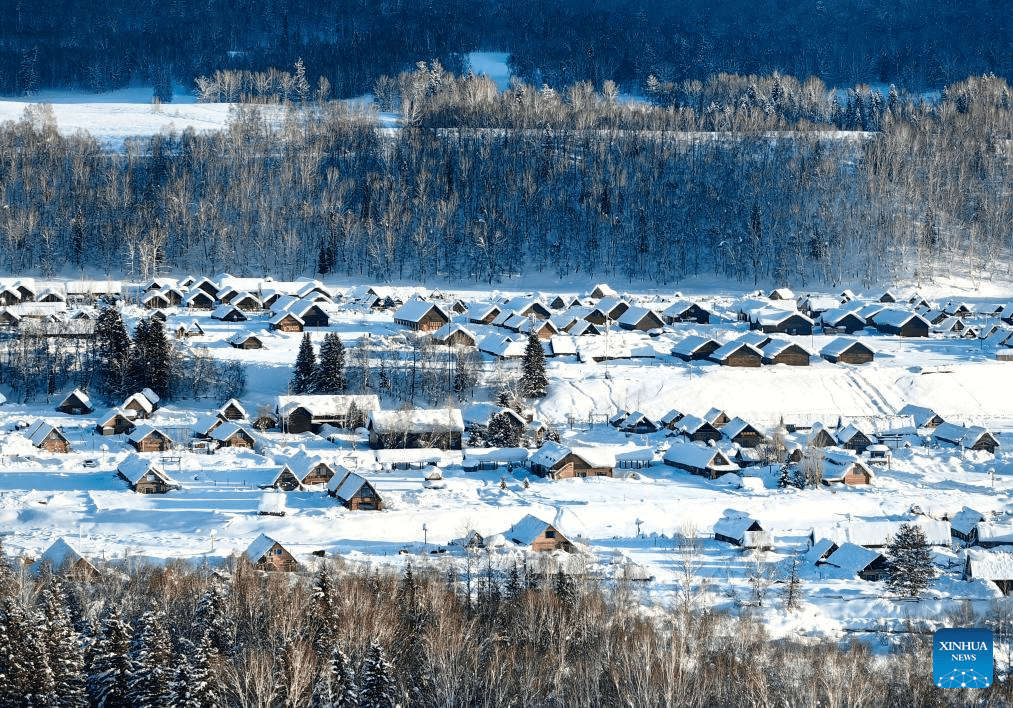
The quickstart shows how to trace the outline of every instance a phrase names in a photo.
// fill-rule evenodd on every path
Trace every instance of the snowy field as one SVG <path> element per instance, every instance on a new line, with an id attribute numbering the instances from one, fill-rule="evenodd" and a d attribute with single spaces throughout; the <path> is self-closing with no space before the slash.
<path id="1" fill-rule="evenodd" d="M 7 552 L 31 558 L 62 535 L 88 556 L 128 563 L 179 557 L 213 564 L 245 549 L 260 532 L 277 539 L 311 568 L 318 552 L 368 564 L 412 562 L 465 567 L 466 552 L 450 543 L 474 530 L 487 537 L 500 534 L 527 513 L 552 523 L 583 546 L 582 562 L 610 578 L 632 569 L 653 579 L 637 587 L 645 605 L 668 606 L 684 584 L 687 566 L 712 605 L 733 608 L 750 604 L 756 577 L 769 578 L 768 620 L 774 634 L 888 631 L 912 616 L 934 622 L 965 598 L 982 612 L 1000 593 L 987 581 L 963 582 L 958 548 L 935 548 L 940 577 L 919 603 L 883 598 L 883 584 L 842 576 L 824 566 L 804 565 L 806 609 L 786 618 L 775 598 L 784 561 L 794 552 L 807 550 L 809 534 L 847 521 L 904 520 L 914 507 L 937 520 L 966 506 L 1005 518 L 1013 485 L 1013 406 L 1010 363 L 995 360 L 996 344 L 939 335 L 914 340 L 865 331 L 858 337 L 876 352 L 876 362 L 860 366 L 833 364 L 814 356 L 810 367 L 768 366 L 746 370 L 677 359 L 670 350 L 686 336 L 697 333 L 726 341 L 747 332 L 745 323 L 733 321 L 743 295 L 714 287 L 680 293 L 708 307 L 722 321 L 709 325 L 677 324 L 649 333 L 609 330 L 609 350 L 636 352 L 639 357 L 601 362 L 563 355 L 548 359 L 549 395 L 533 404 L 534 417 L 560 428 L 563 444 L 595 447 L 611 453 L 647 448 L 655 461 L 643 470 L 616 469 L 616 477 L 552 481 L 530 475 L 526 469 L 478 472 L 464 471 L 461 452 L 423 451 L 443 469 L 443 481 L 425 482 L 422 470 L 390 470 L 398 451 L 372 453 L 361 438 L 348 433 L 332 442 L 312 434 L 288 435 L 273 431 L 258 435 L 256 451 L 176 452 L 153 456 L 183 488 L 164 495 L 136 495 L 114 471 L 133 452 L 124 436 L 101 437 L 94 432 L 96 414 L 73 416 L 56 413 L 52 402 L 0 406 L 0 527 Z M 777 488 L 777 468 L 748 468 L 749 483 L 701 478 L 661 463 L 661 453 L 675 442 L 664 433 L 624 434 L 602 421 L 619 410 L 638 410 L 658 419 L 673 408 L 697 416 L 716 406 L 770 432 L 779 422 L 854 422 L 871 429 L 881 429 L 908 402 L 932 408 L 950 422 L 987 426 L 1002 443 L 997 455 L 924 445 L 924 437 L 913 433 L 895 440 L 892 460 L 867 487 Z M 267 332 L 269 314 L 254 314 L 249 322 L 230 324 L 211 319 L 206 312 L 168 308 L 167 331 L 196 320 L 206 332 L 182 344 L 207 346 L 215 357 L 243 360 L 249 381 L 242 403 L 250 413 L 271 407 L 286 392 L 301 335 Z M 265 475 L 299 451 L 366 475 L 386 502 L 384 512 L 347 511 L 322 490 L 287 492 L 285 517 L 260 515 Z M 325 306 L 331 325 L 311 332 L 318 346 L 326 332 L 338 332 L 348 347 L 366 335 L 383 346 L 400 347 L 413 335 L 394 323 L 392 311 L 372 311 L 357 297 L 365 288 L 328 283 L 340 296 Z M 774 550 L 754 555 L 712 539 L 712 529 L 727 508 L 748 513 L 772 533 Z M 71 454 L 49 454 L 34 448 L 16 428 L 42 418 L 62 428 L 71 442 Z M 152 424 L 185 431 L 218 403 L 183 400 L 157 410 Z M 485 356 L 479 400 L 491 401 L 501 381 L 519 365 Z M 475 554 L 471 563 L 504 567 L 524 554 L 501 546 Z M 513 292 L 442 290 L 442 303 L 487 301 Z M 265 349 L 248 351 L 231 348 L 225 339 L 243 329 L 264 336 Z M 632 290 L 623 296 L 661 310 L 676 295 Z M 958 298 L 984 310 L 1009 296 L 997 289 L 986 297 L 955 293 Z M 464 407 L 465 422 L 485 422 L 494 406 L 479 403 Z M 702 540 L 697 552 L 688 558 L 676 537 L 694 533 Z M 792 338 L 814 352 L 833 338 L 820 334 Z M 146 311 L 127 305 L 125 313 L 128 330 Z M 502 328 L 471 324 L 459 319 L 479 336 Z M 587 351 L 601 351 L 605 337 L 588 337 Z M 432 293 L 432 288 L 403 288 L 399 294 Z M 585 295 L 553 285 L 552 295 Z M 922 294 L 945 303 L 946 291 Z"/>

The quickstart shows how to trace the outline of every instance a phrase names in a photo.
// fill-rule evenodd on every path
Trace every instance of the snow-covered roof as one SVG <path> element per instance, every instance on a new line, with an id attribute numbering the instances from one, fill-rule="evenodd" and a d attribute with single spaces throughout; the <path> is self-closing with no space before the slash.
<path id="1" fill-rule="evenodd" d="M 851 576 L 856 576 L 867 568 L 882 555 L 878 552 L 854 543 L 846 542 L 839 544 L 839 548 L 826 558 L 826 564 L 840 569 L 842 573 Z"/>
<path id="2" fill-rule="evenodd" d="M 262 533 L 248 546 L 246 553 L 250 561 L 255 564 L 269 552 L 277 543 L 275 540 Z"/>
<path id="3" fill-rule="evenodd" d="M 836 550 L 836 545 L 833 540 L 826 538 L 821 538 L 813 543 L 809 550 L 805 553 L 804 558 L 809 563 L 814 564 L 821 562 L 831 549 Z"/>
<path id="4" fill-rule="evenodd" d="M 152 434 L 157 433 L 166 439 L 172 439 L 163 431 L 150 425 L 144 424 L 135 428 L 127 438 L 132 442 L 140 442 L 145 438 Z"/>
<path id="5" fill-rule="evenodd" d="M 677 318 L 683 315 L 695 306 L 701 309 L 706 309 L 696 303 L 686 300 L 679 300 L 674 302 L 664 309 L 662 314 L 667 317 Z"/>
<path id="6" fill-rule="evenodd" d="M 920 428 L 937 416 L 936 412 L 930 408 L 918 406 L 911 404 L 906 404 L 897 412 L 902 415 L 910 415 L 913 419 L 915 426 Z"/>
<path id="7" fill-rule="evenodd" d="M 339 473 L 333 476 L 328 484 L 328 489 L 333 492 L 334 496 L 340 500 L 346 500 L 350 499 L 364 486 L 369 484 L 365 478 L 358 474 L 353 472 L 347 471 L 344 475 L 339 477 Z"/>
<path id="8" fill-rule="evenodd" d="M 97 417 L 96 421 L 97 425 L 101 426 L 112 421 L 117 415 L 127 420 L 131 420 L 131 416 L 129 415 L 119 407 L 114 407 L 110 409 L 102 416 Z"/>
<path id="9" fill-rule="evenodd" d="M 493 333 L 483 337 L 478 341 L 477 348 L 481 351 L 502 358 L 519 358 L 524 356 L 526 345 L 526 341 L 522 340 L 516 341 L 510 337 L 500 334 Z"/>
<path id="10" fill-rule="evenodd" d="M 232 421 L 227 421 L 213 430 L 210 434 L 211 438 L 219 442 L 224 442 L 235 435 L 241 432 L 252 439 L 252 434 L 244 427 Z"/>
<path id="11" fill-rule="evenodd" d="M 125 409 L 132 403 L 136 403 L 145 413 L 149 414 L 153 411 L 155 407 L 151 400 L 141 392 L 132 394 L 126 398 L 120 407 Z"/>
<path id="12" fill-rule="evenodd" d="M 432 334 L 433 339 L 440 342 L 444 342 L 451 336 L 456 333 L 461 333 L 469 337 L 474 341 L 478 341 L 474 332 L 458 323 L 448 322 Z"/>
<path id="13" fill-rule="evenodd" d="M 723 434 L 730 439 L 738 435 L 748 427 L 755 429 L 761 436 L 765 436 L 765 432 L 761 427 L 751 424 L 737 416 L 733 418 L 721 428 Z"/>
<path id="14" fill-rule="evenodd" d="M 840 545 L 846 542 L 873 547 L 883 547 L 887 546 L 903 524 L 907 523 L 919 527 L 924 533 L 929 545 L 938 546 L 949 546 L 952 541 L 949 522 L 919 517 L 915 517 L 904 521 L 882 520 L 842 522 L 828 527 L 821 527 L 815 535 L 830 538 Z"/>
<path id="15" fill-rule="evenodd" d="M 307 394 L 303 395 L 285 395 L 277 397 L 277 410 L 280 415 L 288 415 L 300 407 L 308 411 L 313 417 L 326 418 L 346 416 L 353 405 L 361 412 L 365 413 L 380 409 L 380 404 L 378 396 L 372 394 L 362 395 L 340 394 L 331 395 L 327 394 Z"/>
<path id="16" fill-rule="evenodd" d="M 85 406 L 90 408 L 91 404 L 89 396 L 78 388 L 76 388 L 69 393 L 68 393 L 61 404 L 68 402 L 72 398 L 76 398 Z"/>
<path id="17" fill-rule="evenodd" d="M 744 537 L 746 532 L 755 524 L 758 528 L 753 530 L 762 530 L 762 528 L 757 520 L 751 517 L 746 513 L 733 510 L 726 510 L 723 517 L 716 522 L 713 529 L 714 534 L 736 539 L 741 541 Z"/>
<path id="18" fill-rule="evenodd" d="M 779 307 L 766 307 L 751 312 L 751 320 L 756 323 L 767 326 L 775 326 L 784 322 L 790 318 L 795 317 L 800 318 L 809 324 L 813 324 L 813 320 L 804 314 L 794 309 L 790 310 L 783 309 Z"/>
<path id="19" fill-rule="evenodd" d="M 210 316 L 214 319 L 218 319 L 220 320 L 230 316 L 243 320 L 247 319 L 245 315 L 240 310 L 234 306 L 229 304 L 218 305 L 212 312 Z"/>
<path id="20" fill-rule="evenodd" d="M 508 529 L 503 535 L 509 540 L 520 545 L 530 545 L 552 525 L 529 514 L 528 514 Z"/>
<path id="21" fill-rule="evenodd" d="M 83 560 L 94 569 L 90 562 L 84 559 L 83 555 L 64 538 L 60 537 L 50 545 L 47 549 L 39 558 L 35 564 L 35 569 L 40 570 L 48 565 L 54 571 L 60 571 L 77 562 Z"/>
<path id="22" fill-rule="evenodd" d="M 554 441 L 546 441 L 538 450 L 531 455 L 530 461 L 533 466 L 538 466 L 550 468 L 565 457 L 570 453 L 570 448 Z"/>
<path id="23" fill-rule="evenodd" d="M 958 512 L 950 517 L 950 524 L 952 529 L 962 534 L 967 535 L 981 522 L 985 521 L 985 517 L 981 512 L 965 506 Z"/>
<path id="24" fill-rule="evenodd" d="M 844 319 L 851 317 L 857 317 L 864 322 L 865 318 L 858 313 L 859 308 L 852 303 L 852 304 L 826 310 L 820 315 L 819 319 L 825 326 L 834 327 L 838 326 Z"/>
<path id="25" fill-rule="evenodd" d="M 54 432 L 60 437 L 66 439 L 60 430 L 47 422 L 43 420 L 39 420 L 31 426 L 25 430 L 25 434 L 34 446 L 38 447 Z"/>
<path id="26" fill-rule="evenodd" d="M 707 337 L 696 335 L 689 335 L 677 343 L 672 349 L 672 353 L 676 355 L 691 356 L 695 354 L 700 348 L 709 343 L 720 344 L 717 340 Z"/>
<path id="27" fill-rule="evenodd" d="M 435 309 L 447 322 L 453 318 L 437 304 L 419 299 L 411 299 L 406 302 L 394 313 L 393 318 L 397 321 L 404 321 L 416 323 L 420 321 L 426 314 Z"/>
<path id="28" fill-rule="evenodd" d="M 852 423 L 850 423 L 836 432 L 835 436 L 838 442 L 844 444 L 861 435 L 873 441 L 873 436 L 867 434 L 856 425 Z"/>
<path id="29" fill-rule="evenodd" d="M 459 408 L 441 408 L 439 409 L 380 410 L 372 410 L 369 414 L 367 426 L 379 434 L 394 433 L 462 432 L 464 428 L 463 416 Z"/>
<path id="30" fill-rule="evenodd" d="M 684 415 L 676 424 L 676 430 L 692 435 L 705 425 L 709 425 L 713 426 L 709 421 L 702 417 L 691 415 Z"/>
<path id="31" fill-rule="evenodd" d="M 217 410 L 223 414 L 228 408 L 232 407 L 236 409 L 240 414 L 242 418 L 247 418 L 248 416 L 247 412 L 240 401 L 235 398 L 231 398 Z"/>
<path id="32" fill-rule="evenodd" d="M 556 334 L 549 339 L 552 351 L 555 356 L 572 356 L 577 354 L 577 349 L 576 342 L 573 336 Z"/>
<path id="33" fill-rule="evenodd" d="M 150 459 L 136 455 L 130 455 L 117 466 L 117 471 L 133 485 L 135 485 L 144 479 L 150 473 L 154 474 L 162 479 L 167 483 L 173 483 L 173 481 L 165 474 L 163 470 Z"/>
<path id="34" fill-rule="evenodd" d="M 619 325 L 633 326 L 637 325 L 645 318 L 652 315 L 660 321 L 660 316 L 651 309 L 642 307 L 629 307 L 618 319 Z"/>
<path id="35" fill-rule="evenodd" d="M 717 449 L 693 443 L 685 443 L 681 444 L 672 444 L 663 457 L 664 461 L 701 469 L 707 468 L 719 472 L 735 472 L 739 470 L 739 466 L 731 462 L 724 453 Z"/>
<path id="36" fill-rule="evenodd" d="M 935 428 L 932 435 L 934 439 L 949 443 L 963 447 L 972 447 L 983 435 L 988 434 L 987 429 L 979 426 L 962 426 L 951 423 L 945 422 Z"/>
<path id="37" fill-rule="evenodd" d="M 779 338 L 774 338 L 760 347 L 765 357 L 770 358 L 775 357 L 790 348 L 795 347 L 799 349 L 808 356 L 814 355 L 809 349 L 796 342 Z"/>
<path id="38" fill-rule="evenodd" d="M 290 318 L 296 321 L 300 326 L 305 324 L 304 320 L 295 313 L 283 310 L 269 320 L 269 323 L 276 326 L 281 324 L 286 319 Z"/>
<path id="39" fill-rule="evenodd" d="M 977 535 L 979 543 L 983 542 L 997 544 L 1013 544 L 1013 524 L 1002 524 L 981 522 L 977 524 Z"/>
<path id="40" fill-rule="evenodd" d="M 881 311 L 874 315 L 873 320 L 877 326 L 888 326 L 898 328 L 903 326 L 913 319 L 921 320 L 928 327 L 930 323 L 925 318 L 918 314 L 908 310 L 889 308 Z"/>
<path id="41" fill-rule="evenodd" d="M 966 549 L 965 554 L 965 565 L 971 578 L 994 580 L 1013 580 L 1013 552 L 981 549 Z"/>
<path id="42" fill-rule="evenodd" d="M 710 356 L 711 360 L 721 361 L 729 357 L 741 349 L 745 349 L 756 355 L 758 358 L 762 358 L 763 354 L 761 350 L 751 344 L 741 342 L 732 340 L 713 352 Z"/>
<path id="43" fill-rule="evenodd" d="M 860 345 L 869 348 L 865 343 L 857 339 L 843 338 L 836 338 L 821 349 L 821 354 L 825 356 L 833 356 L 838 357 L 852 347 L 856 345 Z"/>

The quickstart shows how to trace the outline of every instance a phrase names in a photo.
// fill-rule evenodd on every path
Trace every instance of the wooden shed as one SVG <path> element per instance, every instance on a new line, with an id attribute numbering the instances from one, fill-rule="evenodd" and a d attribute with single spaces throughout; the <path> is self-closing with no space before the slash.
<path id="1" fill-rule="evenodd" d="M 220 447 L 226 447 L 248 449 L 253 449 L 256 444 L 253 437 L 245 428 L 231 421 L 216 427 L 211 433 L 210 438 L 217 442 Z"/>
<path id="2" fill-rule="evenodd" d="M 713 479 L 725 474 L 738 472 L 740 468 L 733 462 L 720 450 L 708 446 L 692 443 L 674 444 L 663 454 L 663 462 L 667 465 Z"/>
<path id="3" fill-rule="evenodd" d="M 47 571 L 76 581 L 95 582 L 101 579 L 101 572 L 66 540 L 62 537 L 54 541 L 33 566 L 33 571 L 40 575 Z"/>
<path id="4" fill-rule="evenodd" d="M 131 455 L 117 466 L 117 474 L 128 483 L 133 491 L 142 494 L 164 494 L 173 489 L 179 488 L 179 484 L 173 480 L 157 465 L 152 460 L 135 455 Z"/>
<path id="5" fill-rule="evenodd" d="M 394 313 L 394 323 L 416 331 L 435 332 L 451 321 L 451 316 L 442 309 L 439 305 L 418 299 L 411 299 Z"/>
<path id="6" fill-rule="evenodd" d="M 269 323 L 271 329 L 283 332 L 304 332 L 304 321 L 299 317 L 289 312 L 282 312 L 271 319 Z"/>
<path id="7" fill-rule="evenodd" d="M 796 343 L 779 339 L 773 339 L 762 348 L 763 356 L 762 363 L 771 365 L 782 364 L 792 366 L 809 366 L 812 354 L 807 349 Z"/>
<path id="8" fill-rule="evenodd" d="M 107 436 L 123 434 L 128 434 L 135 428 L 135 424 L 130 416 L 124 411 L 118 407 L 110 409 L 104 416 L 97 418 L 96 431 L 99 435 Z"/>
<path id="9" fill-rule="evenodd" d="M 859 340 L 838 338 L 826 345 L 820 352 L 821 357 L 832 363 L 862 364 L 872 362 L 875 356 L 873 351 Z"/>
<path id="10" fill-rule="evenodd" d="M 724 366 L 735 367 L 758 367 L 762 365 L 763 354 L 761 350 L 750 344 L 732 341 L 716 350 L 710 355 L 709 359 Z"/>
<path id="11" fill-rule="evenodd" d="M 172 439 L 166 434 L 160 430 L 148 425 L 139 426 L 128 436 L 128 442 L 139 452 L 164 452 L 170 450 L 173 446 Z"/>
<path id="12" fill-rule="evenodd" d="M 531 458 L 531 470 L 533 474 L 553 479 L 581 478 L 601 476 L 612 477 L 615 464 L 614 456 L 599 449 L 593 448 L 574 449 L 549 440 Z"/>
<path id="13" fill-rule="evenodd" d="M 44 421 L 40 420 L 26 429 L 24 433 L 35 447 L 53 453 L 69 453 L 71 449 L 69 441 L 64 435 L 61 430 Z"/>

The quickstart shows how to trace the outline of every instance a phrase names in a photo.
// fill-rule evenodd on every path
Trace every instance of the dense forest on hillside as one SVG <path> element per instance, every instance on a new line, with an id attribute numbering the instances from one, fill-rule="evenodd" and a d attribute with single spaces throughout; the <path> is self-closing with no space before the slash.
<path id="1" fill-rule="evenodd" d="M 3 706 L 108 706 L 386 708 L 396 706 L 719 706 L 888 706 L 1009 705 L 1011 684 L 999 669 L 992 689 L 937 689 L 932 683 L 930 634 L 905 633 L 890 652 L 876 657 L 866 643 L 823 640 L 770 640 L 746 608 L 738 618 L 711 610 L 689 554 L 686 581 L 671 607 L 644 613 L 634 582 L 601 579 L 574 566 L 570 574 L 554 570 L 551 560 L 503 566 L 499 559 L 463 558 L 424 570 L 406 564 L 403 571 L 342 566 L 340 561 L 321 561 L 320 568 L 295 574 L 257 571 L 242 557 L 219 569 L 172 563 L 153 567 L 133 561 L 100 564 L 102 575 L 87 582 L 32 576 L 4 561 L 0 573 L 0 696 Z M 995 630 L 997 645 L 1009 639 L 1009 611 L 999 603 L 987 617 L 948 617 L 952 626 L 986 626 Z M 759 602 L 776 606 L 786 601 L 766 583 Z"/>
<path id="2" fill-rule="evenodd" d="M 324 76 L 337 98 L 367 93 L 380 75 L 395 75 L 420 57 L 437 58 L 448 68 L 463 72 L 463 54 L 478 49 L 510 51 L 512 71 L 526 82 L 561 89 L 575 82 L 613 80 L 625 91 L 639 91 L 651 73 L 663 81 L 702 80 L 717 72 L 773 73 L 821 77 L 829 86 L 881 81 L 918 89 L 939 88 L 968 75 L 992 72 L 1008 78 L 1013 70 L 1011 13 L 1001 0 L 821 0 L 809 3 L 761 0 L 708 3 L 695 0 L 610 0 L 590 4 L 573 0 L 443 0 L 434 3 L 397 0 L 304 3 L 276 0 L 253 3 L 246 0 L 109 0 L 100 4 L 68 0 L 1 0 L 0 11 L 0 94 L 29 93 L 47 87 L 75 87 L 105 92 L 133 81 L 154 83 L 163 100 L 171 97 L 173 81 L 192 88 L 195 77 L 221 69 L 263 70 L 293 65 L 301 56 L 313 81 Z"/>
<path id="3" fill-rule="evenodd" d="M 283 109 L 242 103 L 226 132 L 168 134 L 129 142 L 122 153 L 108 152 L 86 135 L 59 135 L 45 106 L 29 108 L 23 120 L 0 127 L 0 265 L 11 273 L 95 271 L 147 278 L 161 270 L 246 274 L 363 276 L 375 280 L 440 278 L 493 283 L 520 273 L 577 274 L 673 283 L 689 275 L 713 273 L 747 282 L 793 284 L 927 280 L 944 271 L 979 278 L 1007 276 L 1013 250 L 1013 195 L 1010 191 L 1011 89 L 998 77 L 969 79 L 946 87 L 941 101 L 929 105 L 892 90 L 886 97 L 858 86 L 842 100 L 815 78 L 802 83 L 788 76 L 717 75 L 707 82 L 653 82 L 654 104 L 623 103 L 583 82 L 561 92 L 519 84 L 502 93 L 485 77 L 455 77 L 433 62 L 389 80 L 391 96 L 405 116 L 406 127 L 392 131 L 379 128 L 375 114 L 350 112 L 344 104 L 310 101 Z"/>

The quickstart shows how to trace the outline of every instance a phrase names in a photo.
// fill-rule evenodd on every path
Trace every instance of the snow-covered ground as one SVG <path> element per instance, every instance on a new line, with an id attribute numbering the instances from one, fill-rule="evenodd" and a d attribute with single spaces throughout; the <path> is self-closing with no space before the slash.
<path id="1" fill-rule="evenodd" d="M 732 317 L 741 296 L 723 287 L 683 291 L 681 296 L 705 303 L 726 321 L 709 325 L 673 325 L 652 334 L 610 331 L 608 346 L 654 356 L 595 364 L 569 356 L 549 359 L 549 396 L 533 404 L 536 418 L 557 425 L 566 444 L 595 446 L 615 453 L 640 447 L 663 451 L 672 441 L 662 433 L 628 436 L 601 422 L 618 409 L 639 410 L 658 418 L 673 408 L 698 416 L 714 406 L 770 431 L 779 420 L 835 424 L 840 417 L 874 427 L 908 403 L 931 407 L 949 421 L 984 425 L 998 433 L 1003 446 L 997 455 L 925 446 L 917 435 L 901 440 L 889 468 L 877 469 L 873 486 L 778 490 L 775 469 L 745 472 L 761 480 L 748 487 L 703 479 L 662 464 L 659 455 L 648 469 L 616 471 L 618 477 L 551 481 L 529 475 L 525 469 L 465 473 L 459 452 L 433 452 L 443 470 L 443 482 L 424 482 L 422 471 L 381 469 L 377 456 L 350 434 L 333 443 L 313 435 L 261 435 L 258 452 L 222 450 L 211 456 L 186 451 L 165 456 L 165 469 L 183 488 L 164 495 L 135 495 L 114 472 L 131 451 L 124 438 L 95 435 L 95 417 L 57 414 L 52 405 L 7 403 L 0 408 L 0 525 L 8 553 L 37 555 L 63 535 L 89 556 L 117 559 L 185 558 L 215 562 L 242 550 L 261 532 L 274 537 L 309 565 L 315 550 L 367 563 L 400 562 L 402 552 L 421 562 L 464 565 L 464 552 L 452 547 L 440 555 L 429 553 L 474 530 L 487 537 L 502 532 L 526 514 L 534 514 L 580 540 L 598 571 L 613 575 L 632 564 L 654 578 L 639 590 L 644 603 L 666 606 L 677 595 L 689 567 L 711 603 L 729 608 L 750 602 L 752 576 L 782 577 L 780 566 L 793 551 L 806 548 L 809 531 L 847 520 L 904 519 L 915 507 L 937 519 L 969 505 L 982 513 L 1006 513 L 1013 484 L 1013 401 L 1009 363 L 995 360 L 994 346 L 937 336 L 915 341 L 866 332 L 860 338 L 877 352 L 876 362 L 861 366 L 834 365 L 815 357 L 809 368 L 774 366 L 739 370 L 705 362 L 685 363 L 668 353 L 684 335 L 701 334 L 726 340 L 745 331 Z M 936 550 L 941 575 L 921 603 L 885 599 L 883 584 L 835 576 L 824 567 L 804 566 L 806 609 L 786 617 L 770 589 L 768 621 L 775 634 L 886 630 L 910 616 L 934 620 L 965 597 L 982 612 L 999 591 L 984 582 L 962 582 L 956 549 Z M 186 343 L 207 346 L 215 356 L 245 361 L 249 385 L 242 404 L 253 414 L 286 392 L 300 334 L 266 333 L 268 315 L 255 315 L 248 323 L 226 324 L 198 313 L 169 308 L 168 330 L 197 319 L 207 333 Z M 290 492 L 286 517 L 258 515 L 265 492 L 257 486 L 268 467 L 278 468 L 298 450 L 363 473 L 374 483 L 388 506 L 383 512 L 347 511 L 322 491 Z M 326 305 L 332 324 L 311 334 L 318 345 L 326 331 L 338 332 L 348 346 L 366 334 L 401 347 L 407 331 L 393 323 L 392 312 L 368 312 L 361 303 Z M 712 528 L 727 508 L 749 513 L 773 534 L 775 551 L 754 555 L 712 539 Z M 65 428 L 74 451 L 66 455 L 42 453 L 28 445 L 14 424 L 42 417 Z M 182 430 L 215 406 L 206 401 L 178 401 L 157 411 L 153 423 Z M 225 339 L 243 328 L 265 334 L 266 349 L 245 351 L 229 347 Z M 489 301 L 493 292 L 460 289 L 444 292 L 445 301 Z M 485 361 L 488 397 L 511 364 Z M 518 550 L 481 551 L 475 562 L 507 564 Z M 702 540 L 698 552 L 687 558 L 676 538 L 693 530 Z M 627 293 L 657 307 L 677 298 L 672 293 Z M 997 302 L 1010 295 L 996 290 L 986 297 L 957 296 L 976 304 Z M 831 337 L 795 337 L 797 342 L 817 352 Z M 465 418 L 488 414 L 490 406 L 470 406 Z M 128 328 L 144 311 L 127 307 Z M 552 294 L 584 293 L 552 285 Z M 466 325 L 479 333 L 493 329 Z"/>

